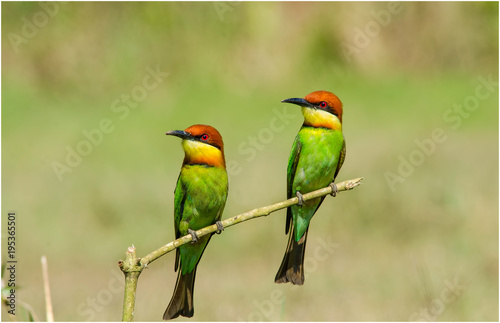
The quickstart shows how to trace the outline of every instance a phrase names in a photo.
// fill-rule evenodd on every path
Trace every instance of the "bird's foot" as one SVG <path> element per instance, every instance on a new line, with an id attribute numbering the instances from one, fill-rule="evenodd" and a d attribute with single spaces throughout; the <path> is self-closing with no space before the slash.
<path id="1" fill-rule="evenodd" d="M 298 199 L 298 203 L 297 204 L 298 206 L 302 206 L 304 203 L 304 199 L 302 194 L 298 191 L 297 190 L 296 195 Z"/>
<path id="2" fill-rule="evenodd" d="M 221 234 L 224 229 L 224 227 L 221 221 L 216 221 L 215 223 L 217 227 L 217 231 L 216 232 L 217 234 Z"/>
<path id="3" fill-rule="evenodd" d="M 188 228 L 188 233 L 191 234 L 192 238 L 192 243 L 194 243 L 198 242 L 199 238 L 196 233 L 197 232 Z"/>
<path id="4" fill-rule="evenodd" d="M 335 183 L 331 182 L 333 183 L 331 183 L 328 185 L 332 188 L 332 192 L 329 194 L 332 195 L 334 197 L 336 197 L 337 193 L 339 192 L 337 187 Z"/>

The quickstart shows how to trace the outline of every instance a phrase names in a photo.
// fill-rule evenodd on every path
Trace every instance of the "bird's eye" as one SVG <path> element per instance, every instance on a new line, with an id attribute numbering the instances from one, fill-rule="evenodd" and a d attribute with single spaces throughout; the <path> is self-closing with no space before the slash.
<path id="1" fill-rule="evenodd" d="M 320 102 L 319 106 L 322 108 L 323 108 L 327 107 L 327 103 L 325 101 L 321 101 L 323 102 Z"/>
<path id="2" fill-rule="evenodd" d="M 209 137 L 207 134 L 203 134 L 201 137 L 201 138 L 203 141 L 207 141 Z"/>

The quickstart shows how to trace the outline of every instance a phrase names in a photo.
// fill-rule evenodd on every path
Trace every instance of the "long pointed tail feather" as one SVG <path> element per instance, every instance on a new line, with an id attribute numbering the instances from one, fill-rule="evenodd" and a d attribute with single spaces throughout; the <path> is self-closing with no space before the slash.
<path id="1" fill-rule="evenodd" d="M 193 301 L 194 285 L 196 271 L 196 267 L 191 273 L 182 274 L 182 268 L 179 271 L 175 288 L 172 298 L 163 316 L 163 320 L 168 320 L 173 319 L 179 316 L 192 317 L 194 313 Z"/>
<path id="2" fill-rule="evenodd" d="M 299 241 L 294 240 L 293 228 L 289 232 L 289 238 L 287 248 L 283 259 L 280 267 L 276 275 L 275 280 L 276 283 L 285 283 L 290 282 L 296 285 L 303 285 L 305 280 L 304 273 L 304 260 L 305 250 L 307 238 L 307 230 Z"/>

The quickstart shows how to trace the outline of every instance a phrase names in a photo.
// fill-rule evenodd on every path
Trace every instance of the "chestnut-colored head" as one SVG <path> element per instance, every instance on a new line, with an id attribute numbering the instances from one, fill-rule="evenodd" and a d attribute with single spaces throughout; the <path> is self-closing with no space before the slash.
<path id="1" fill-rule="evenodd" d="M 341 129 L 343 109 L 342 103 L 336 95 L 327 91 L 316 91 L 307 95 L 303 98 L 293 98 L 284 100 L 281 102 L 292 103 L 301 106 L 304 117 L 304 126 L 321 127 L 333 129 Z"/>
<path id="2" fill-rule="evenodd" d="M 196 164 L 212 166 L 225 168 L 225 162 L 222 137 L 216 129 L 207 125 L 196 124 L 185 129 L 184 131 L 180 130 L 170 131 L 165 134 L 179 137 L 183 139 L 182 144 L 185 154 L 184 164 Z"/>

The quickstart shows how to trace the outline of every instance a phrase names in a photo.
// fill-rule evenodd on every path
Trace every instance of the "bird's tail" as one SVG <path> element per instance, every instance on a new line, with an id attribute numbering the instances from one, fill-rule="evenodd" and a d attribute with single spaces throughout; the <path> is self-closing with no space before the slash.
<path id="1" fill-rule="evenodd" d="M 172 298 L 163 316 L 163 319 L 166 320 L 174 319 L 180 315 L 186 317 L 192 317 L 194 313 L 193 300 L 194 286 L 196 266 L 193 271 L 189 273 L 182 274 L 182 270 L 180 267 L 175 288 Z"/>
<path id="2" fill-rule="evenodd" d="M 285 283 L 290 282 L 296 285 L 303 285 L 305 280 L 304 273 L 304 260 L 305 250 L 307 238 L 307 230 L 298 242 L 294 238 L 294 230 L 292 229 L 289 233 L 289 238 L 287 248 L 282 262 L 277 274 L 276 273 L 275 282 L 278 283 Z"/>

